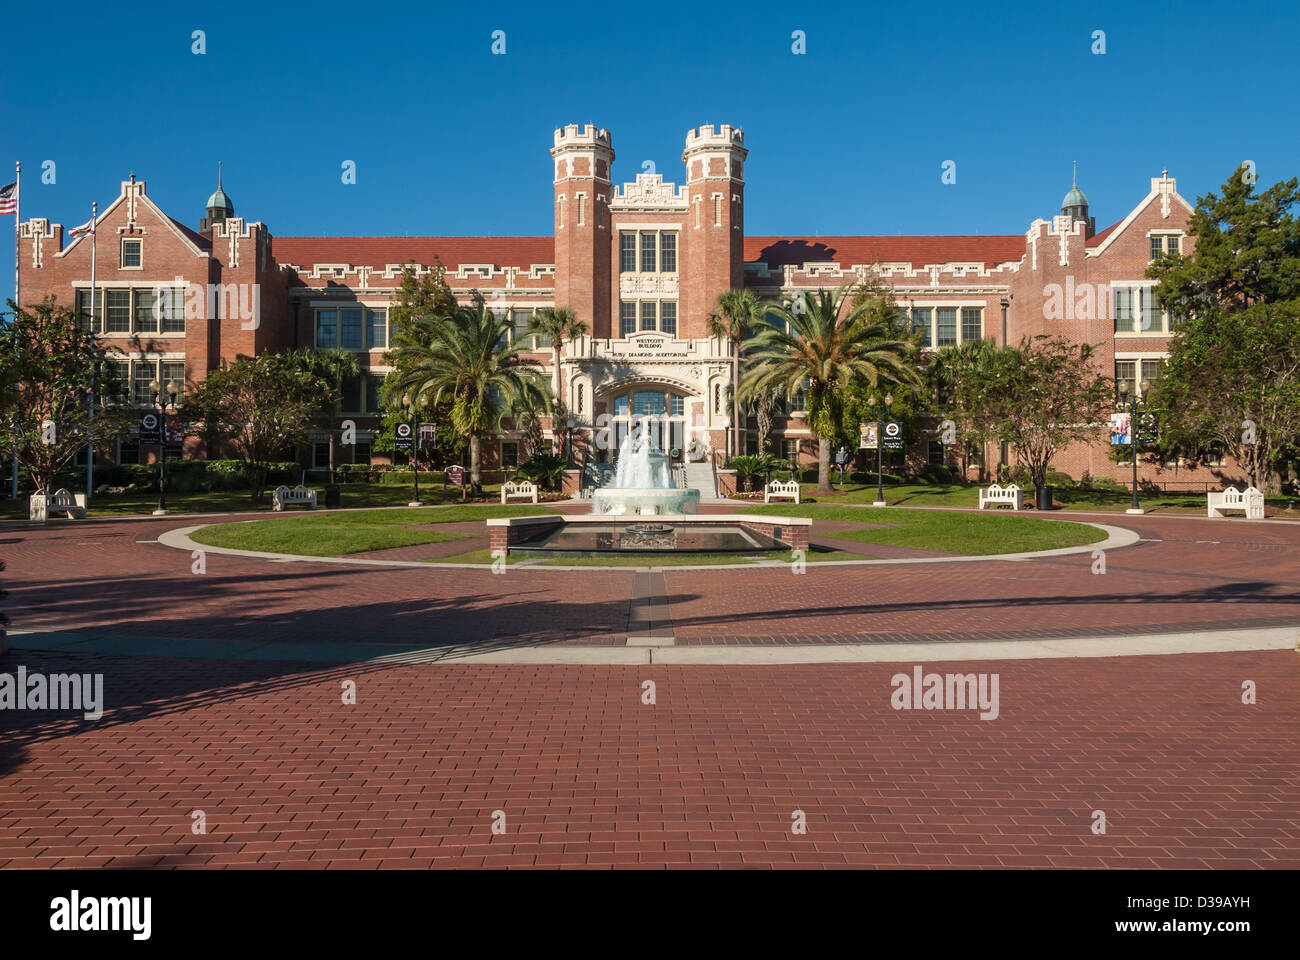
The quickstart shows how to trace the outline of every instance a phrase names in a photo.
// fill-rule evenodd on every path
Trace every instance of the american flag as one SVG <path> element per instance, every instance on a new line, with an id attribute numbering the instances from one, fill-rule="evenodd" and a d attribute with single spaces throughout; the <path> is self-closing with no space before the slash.
<path id="1" fill-rule="evenodd" d="M 17 183 L 15 182 L 10 184 L 0 187 L 0 215 L 5 215 L 17 213 Z"/>

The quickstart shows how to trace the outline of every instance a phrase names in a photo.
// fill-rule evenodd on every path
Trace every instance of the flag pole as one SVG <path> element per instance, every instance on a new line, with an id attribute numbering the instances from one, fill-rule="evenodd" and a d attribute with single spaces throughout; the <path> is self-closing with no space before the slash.
<path id="1" fill-rule="evenodd" d="M 16 164 L 15 202 L 14 258 L 15 284 L 14 299 L 15 307 L 14 316 L 15 348 L 16 354 L 18 349 L 17 335 L 18 319 L 18 311 L 20 303 L 20 273 L 19 264 L 20 252 L 19 225 L 21 220 L 20 205 L 21 162 L 19 160 Z M 14 445 L 11 480 L 11 499 L 16 502 L 18 497 L 18 411 L 15 409 L 14 430 Z"/>
<path id="2" fill-rule="evenodd" d="M 88 504 L 92 496 L 94 459 L 93 434 L 94 402 L 95 372 L 92 368 L 91 386 L 88 396 L 88 436 L 86 482 L 86 497 Z M 96 260 L 97 238 L 97 201 L 92 201 L 91 233 L 92 239 L 90 312 L 91 320 L 90 327 L 93 338 L 97 334 L 96 319 Z"/>

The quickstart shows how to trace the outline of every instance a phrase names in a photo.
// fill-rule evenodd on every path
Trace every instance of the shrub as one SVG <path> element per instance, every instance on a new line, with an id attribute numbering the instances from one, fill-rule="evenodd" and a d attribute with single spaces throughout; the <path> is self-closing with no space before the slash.
<path id="1" fill-rule="evenodd" d="M 535 482 L 540 488 L 548 490 L 558 490 L 562 481 L 566 465 L 565 459 L 556 455 L 544 453 L 538 453 L 519 466 L 516 472 L 516 478 Z"/>

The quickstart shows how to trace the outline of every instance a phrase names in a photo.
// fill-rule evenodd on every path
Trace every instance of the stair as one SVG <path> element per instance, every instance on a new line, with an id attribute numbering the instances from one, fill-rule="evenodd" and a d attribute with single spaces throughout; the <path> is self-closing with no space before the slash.
<path id="1" fill-rule="evenodd" d="M 715 501 L 719 499 L 715 488 L 713 472 L 709 462 L 689 462 L 685 463 L 685 478 L 687 487 L 701 490 L 701 501 Z"/>

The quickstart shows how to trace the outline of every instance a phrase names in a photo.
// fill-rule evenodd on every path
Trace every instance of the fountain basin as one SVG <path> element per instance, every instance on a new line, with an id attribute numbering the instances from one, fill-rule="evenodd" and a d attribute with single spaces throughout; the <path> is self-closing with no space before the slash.
<path id="1" fill-rule="evenodd" d="M 587 514 L 494 518 L 486 520 L 491 550 L 495 557 L 517 552 L 557 556 L 597 556 L 613 554 L 730 553 L 752 553 L 775 549 L 808 551 L 812 519 L 764 515 L 663 514 L 644 520 L 637 517 Z"/>
<path id="2" fill-rule="evenodd" d="M 632 488 L 604 487 L 594 491 L 592 497 L 592 513 L 596 515 L 617 516 L 629 515 L 698 514 L 700 491 L 696 489 L 674 488 Z"/>

